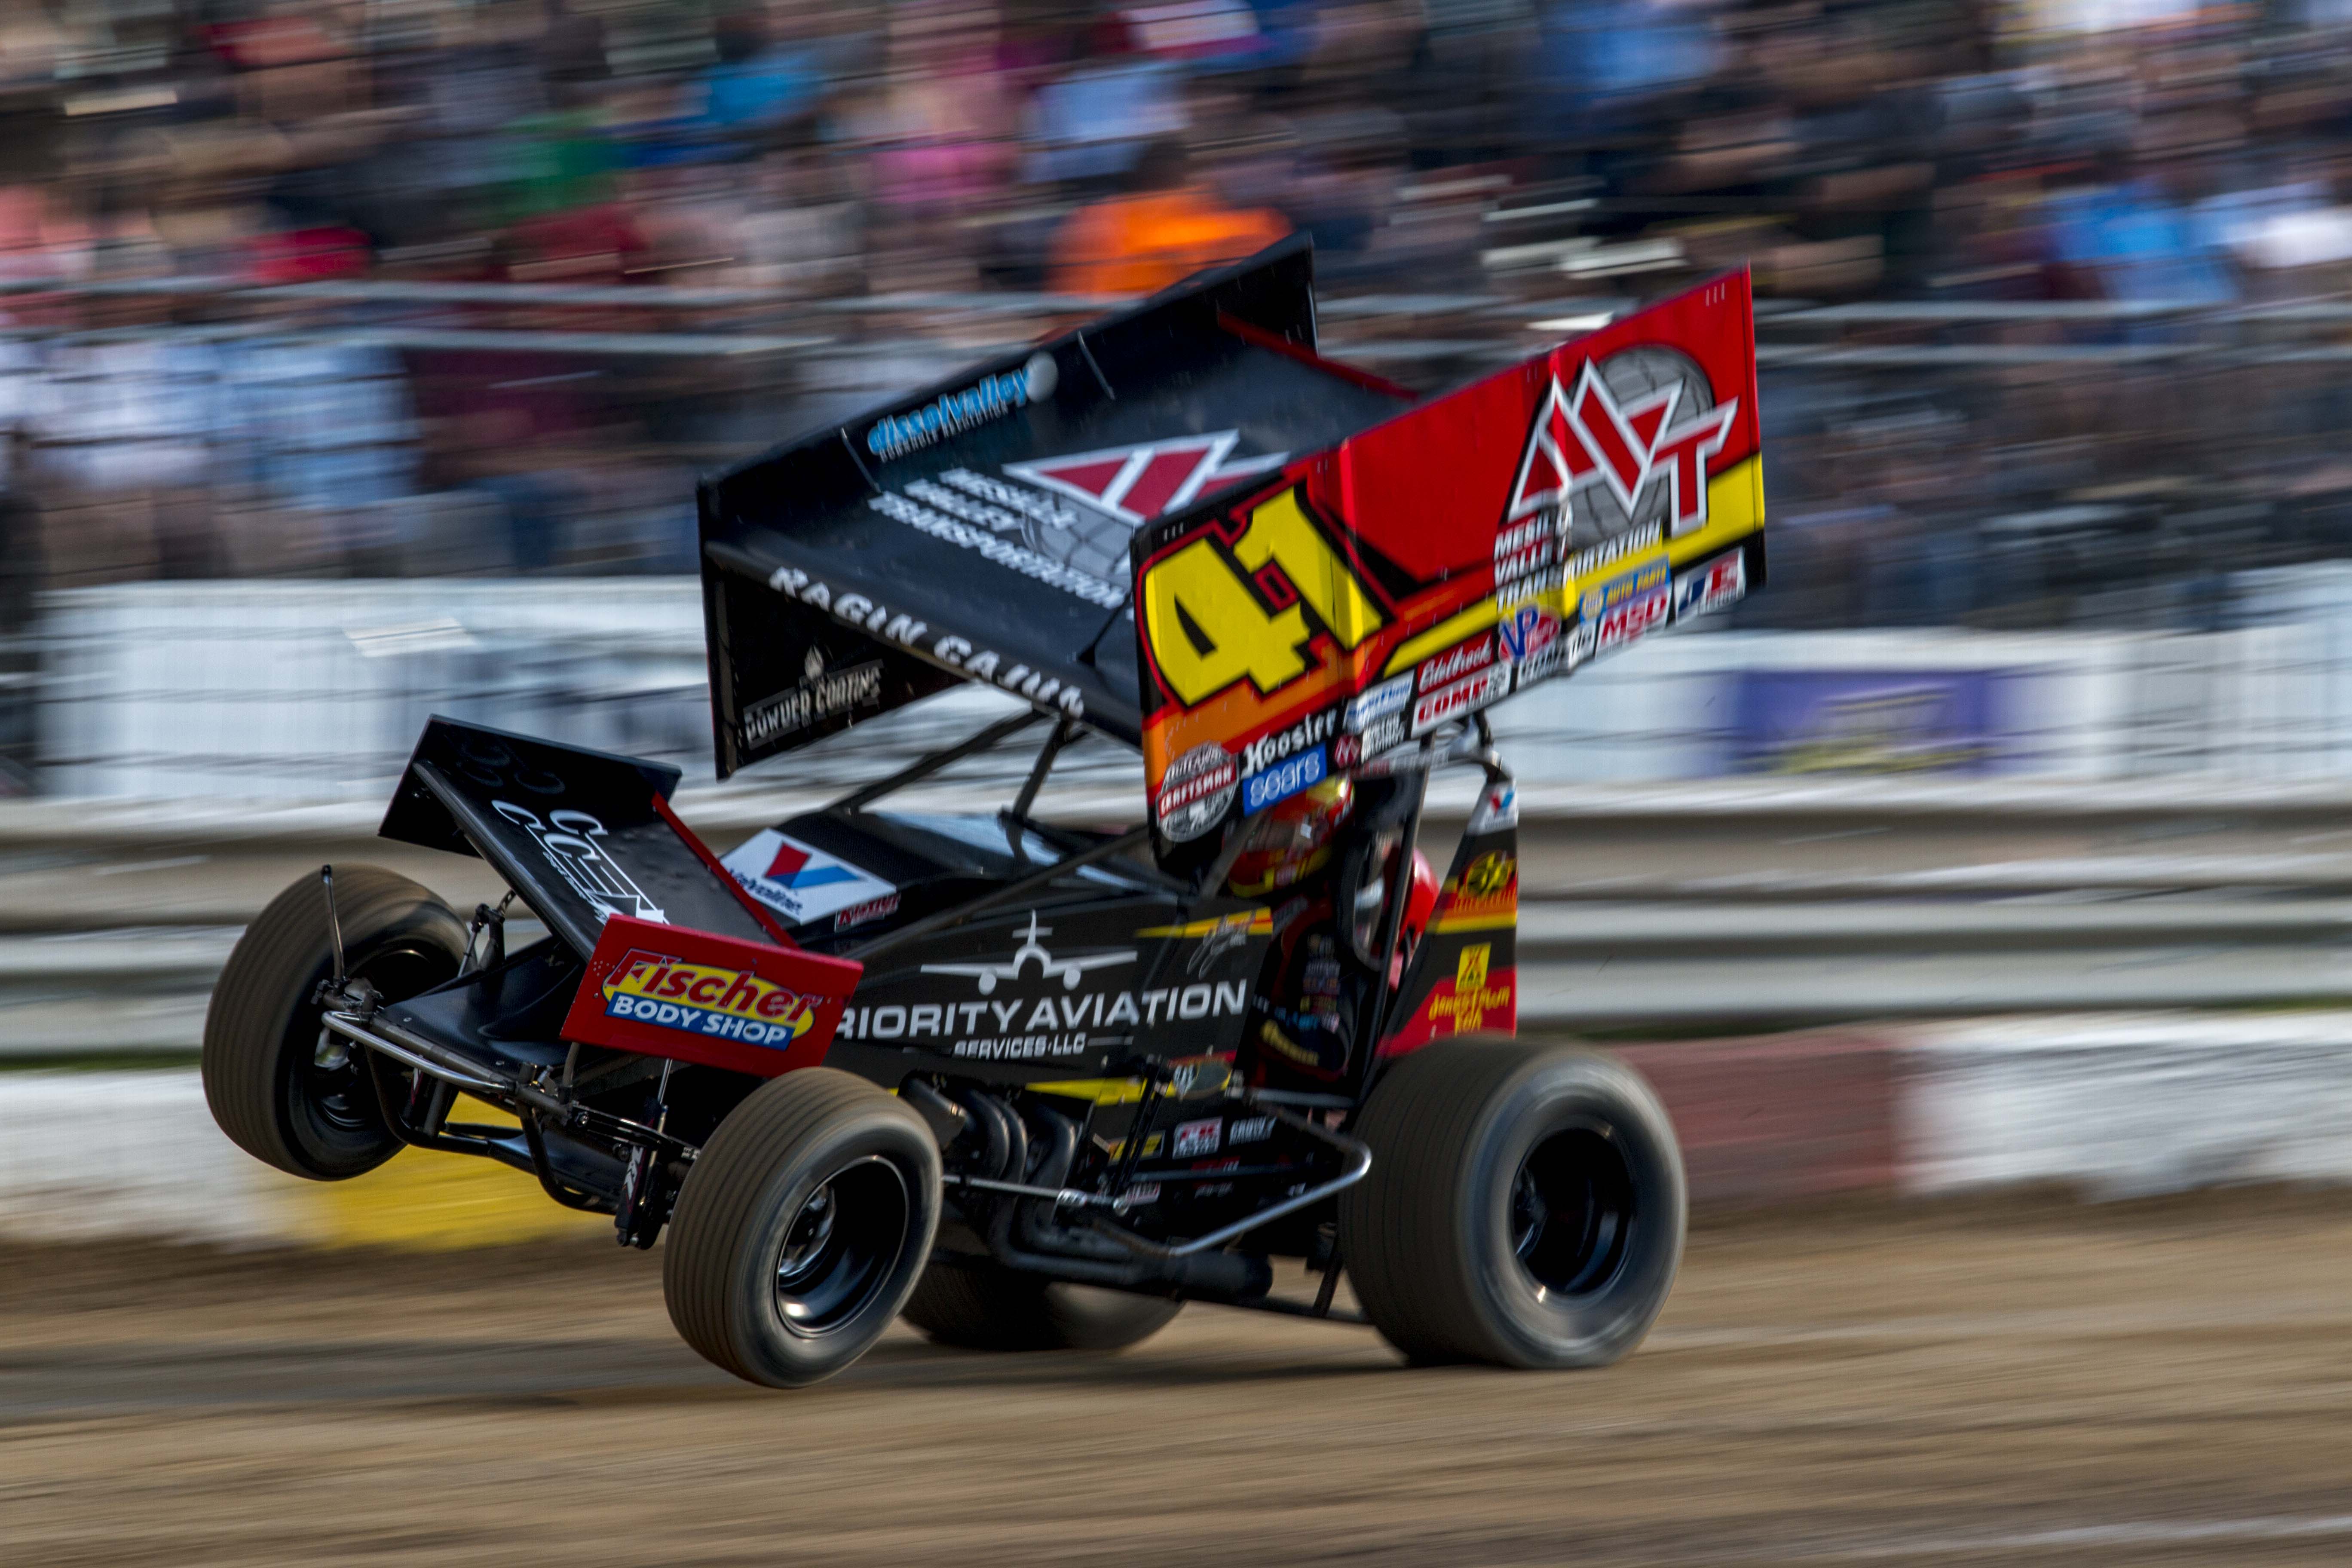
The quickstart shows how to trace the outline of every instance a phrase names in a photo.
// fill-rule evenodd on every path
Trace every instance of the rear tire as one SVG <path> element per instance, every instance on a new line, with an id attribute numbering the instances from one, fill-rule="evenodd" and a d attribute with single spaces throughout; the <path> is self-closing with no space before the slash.
<path id="1" fill-rule="evenodd" d="M 284 1172 L 314 1180 L 346 1180 L 379 1166 L 400 1148 L 356 1048 L 331 1047 L 321 1065 L 320 1007 L 310 998 L 334 969 L 324 889 L 313 876 L 281 891 L 243 933 L 215 985 L 205 1021 L 201 1068 L 208 1106 L 221 1130 L 246 1152 Z M 421 885 L 381 867 L 352 866 L 336 870 L 333 892 L 352 975 L 369 979 L 386 1001 L 402 1001 L 456 975 L 465 951 L 467 930 L 448 906 Z"/>
<path id="2" fill-rule="evenodd" d="M 940 1212 L 940 1162 L 935 1137 L 918 1112 L 867 1081 L 836 1070 L 813 1067 L 761 1085 L 727 1117 L 700 1152 L 680 1191 L 664 1250 L 664 1292 L 673 1323 L 687 1342 L 713 1363 L 750 1382 L 781 1389 L 803 1386 L 834 1375 L 858 1359 L 898 1315 L 929 1254 Z"/>
<path id="3" fill-rule="evenodd" d="M 1391 1342 L 1416 1363 L 1481 1362 L 1519 1368 L 1595 1367 L 1615 1363 L 1641 1342 L 1663 1307 L 1677 1272 L 1686 1222 L 1685 1173 L 1672 1125 L 1647 1083 L 1622 1063 L 1597 1054 L 1494 1036 L 1435 1041 L 1390 1068 L 1368 1101 L 1358 1133 L 1375 1152 L 1371 1173 L 1340 1196 L 1339 1238 L 1348 1271 L 1367 1315 Z"/>
<path id="4" fill-rule="evenodd" d="M 1164 1328 L 1182 1309 L 1182 1301 L 1051 1280 L 1010 1269 L 990 1258 L 934 1262 L 927 1268 L 901 1314 L 937 1343 L 971 1350 L 1010 1352 L 1068 1350 L 1110 1352 L 1137 1344 Z"/>

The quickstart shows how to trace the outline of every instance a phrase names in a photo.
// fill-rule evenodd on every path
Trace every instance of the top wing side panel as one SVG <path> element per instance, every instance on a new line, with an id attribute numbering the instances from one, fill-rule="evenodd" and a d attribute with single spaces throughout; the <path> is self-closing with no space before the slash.
<path id="1" fill-rule="evenodd" d="M 1247 489 L 1139 531 L 1133 545 L 1146 774 L 1156 825 L 1180 843 L 1444 727 L 1675 621 L 1723 607 L 1761 582 L 1763 511 L 1750 294 L 1745 273 L 1722 278 L 1287 464 Z"/>

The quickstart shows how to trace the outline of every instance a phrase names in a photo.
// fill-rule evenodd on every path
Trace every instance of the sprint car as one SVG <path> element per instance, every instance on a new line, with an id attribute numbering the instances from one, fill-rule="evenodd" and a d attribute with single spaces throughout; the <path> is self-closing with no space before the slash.
<path id="1" fill-rule="evenodd" d="M 981 1349 L 1115 1348 L 1142 1340 L 1192 1300 L 1370 1323 L 1410 1359 L 1555 1368 L 1612 1363 L 1641 1340 L 1672 1288 L 1683 1244 L 1685 1187 L 1673 1127 L 1641 1079 L 1604 1055 L 1516 1038 L 1517 795 L 1486 718 L 1497 701 L 1756 588 L 1765 562 L 1748 280 L 1734 274 L 1446 395 L 1426 400 L 1317 353 L 1310 252 L 1290 243 L 707 479 L 698 499 L 717 773 L 722 777 L 965 681 L 1019 700 L 1004 720 L 719 855 L 678 818 L 674 769 L 437 717 L 426 724 L 381 826 L 384 837 L 487 860 L 510 892 L 468 917 L 387 869 L 333 866 L 281 893 L 243 935 L 210 1004 L 202 1073 L 219 1126 L 257 1159 L 321 1182 L 358 1176 L 408 1145 L 504 1162 L 567 1206 L 609 1215 L 622 1245 L 663 1247 L 666 1300 L 679 1334 L 718 1366 L 767 1386 L 803 1386 L 848 1366 L 901 1314 L 937 1341 Z M 1081 742 L 1140 751 L 1144 820 L 1123 830 L 1045 821 L 1035 805 L 1058 759 Z M 1038 751 L 1015 799 L 992 816 L 894 808 L 893 796 L 1026 731 Z M 1440 877 L 1418 849 L 1432 773 L 1467 769 L 1475 796 Z M 546 933 L 509 952 L 506 921 L 518 900 Z M 1297 1291 L 1275 1291 L 1276 1259 L 1304 1260 Z"/>

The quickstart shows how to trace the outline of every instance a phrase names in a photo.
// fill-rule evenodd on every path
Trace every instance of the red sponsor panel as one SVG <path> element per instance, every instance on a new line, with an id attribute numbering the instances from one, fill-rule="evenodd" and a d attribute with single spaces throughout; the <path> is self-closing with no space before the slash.
<path id="1" fill-rule="evenodd" d="M 566 1019 L 564 1037 L 591 1045 L 632 1050 L 768 1077 L 821 1062 L 864 966 L 857 963 L 616 915 L 606 921 Z"/>
<path id="2" fill-rule="evenodd" d="M 1172 763 L 1213 744 L 1238 757 L 1268 736 L 1302 724 L 1336 723 L 1349 698 L 1402 674 L 1413 676 L 1416 734 L 1581 662 L 1559 642 L 1589 586 L 1635 573 L 1662 590 L 1587 610 L 1578 647 L 1627 643 L 1676 616 L 1670 571 L 1738 546 L 1762 528 L 1750 301 L 1747 277 L 1733 274 L 1293 461 L 1204 507 L 1168 509 L 1137 533 L 1134 552 L 1147 784 L 1155 798 Z M 1122 472 L 1118 484 L 1158 494 L 1160 454 Z M 1691 600 L 1695 613 L 1737 596 L 1726 572 Z M 1168 798 L 1190 831 L 1206 831 L 1181 790 Z"/>

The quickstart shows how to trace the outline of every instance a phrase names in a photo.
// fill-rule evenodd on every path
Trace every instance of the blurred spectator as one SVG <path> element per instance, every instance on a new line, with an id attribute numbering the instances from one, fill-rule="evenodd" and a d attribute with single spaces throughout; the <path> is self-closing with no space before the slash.
<path id="1" fill-rule="evenodd" d="M 1184 144 L 1171 138 L 1153 142 L 1140 157 L 1130 178 L 1130 194 L 1083 206 L 1071 216 L 1055 239 L 1054 287 L 1063 292 L 1104 295 L 1151 293 L 1206 267 L 1244 258 L 1284 237 L 1291 226 L 1277 214 L 1262 209 L 1235 209 L 1224 206 L 1212 192 L 1192 179 Z"/>
<path id="2" fill-rule="evenodd" d="M 1034 313 L 852 307 L 859 295 L 1002 289 L 1143 293 L 1297 229 L 1313 237 L 1325 289 L 1419 296 L 1409 322 L 1331 312 L 1329 332 L 1415 339 L 1404 371 L 1433 386 L 1478 373 L 1528 346 L 1527 322 L 1588 320 L 1743 264 L 1764 293 L 1806 301 L 2146 308 L 1929 322 L 1893 314 L 1797 331 L 1832 355 L 1767 367 L 1769 484 L 1790 561 L 1747 615 L 1809 623 L 2116 624 L 2136 615 L 2220 619 L 2210 540 L 2227 517 L 2232 562 L 2352 553 L 2352 407 L 2332 303 L 2352 290 L 2352 37 L 2339 6 L 2232 11 L 2111 0 L 2021 8 L 1888 0 L 538 0 L 43 5 L 0 0 L 0 289 L 2 574 L 57 584 L 205 573 L 684 570 L 687 476 L 1052 323 Z M 523 300 L 401 297 L 409 281 L 554 289 Z M 730 291 L 688 308 L 629 303 L 644 284 Z M 714 354 L 738 333 L 821 347 Z M 2304 302 L 2319 311 L 2223 318 L 2215 306 Z"/>

